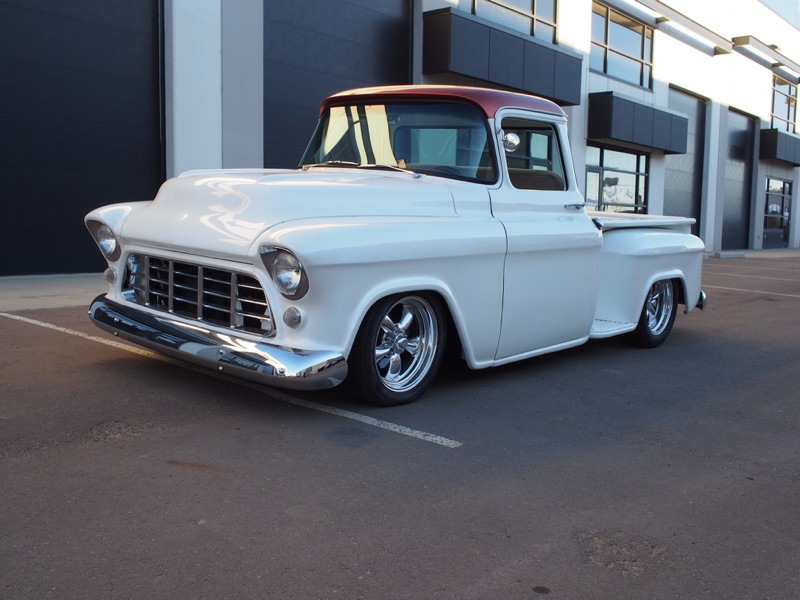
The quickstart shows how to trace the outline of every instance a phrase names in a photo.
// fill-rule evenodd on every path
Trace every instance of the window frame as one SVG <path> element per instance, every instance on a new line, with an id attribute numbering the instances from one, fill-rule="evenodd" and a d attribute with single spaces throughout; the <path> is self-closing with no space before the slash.
<path id="1" fill-rule="evenodd" d="M 546 0 L 526 0 L 530 5 L 530 9 L 526 10 L 507 1 L 499 0 L 471 0 L 471 14 L 482 17 L 492 17 L 484 12 L 486 5 L 492 6 L 494 10 L 505 11 L 514 17 L 522 17 L 529 20 L 529 27 L 525 30 L 512 27 L 511 28 L 543 41 L 556 45 L 558 41 L 558 29 L 557 25 L 559 0 L 552 0 L 553 8 L 553 20 L 536 13 L 539 3 Z M 537 35 L 540 27 L 546 27 L 553 34 L 548 37 Z"/>
<path id="2" fill-rule="evenodd" d="M 773 74 L 773 98 L 771 112 L 771 127 L 791 133 L 796 133 L 798 94 L 798 86 L 792 83 L 776 74 Z M 785 99 L 786 112 L 783 114 L 778 114 L 775 110 L 776 106 L 776 102 L 780 97 Z M 789 92 L 788 94 L 779 88 L 788 86 Z"/>
<path id="3" fill-rule="evenodd" d="M 764 220 L 763 224 L 765 241 L 766 241 L 766 233 L 770 231 L 781 230 L 781 235 L 782 247 L 788 247 L 789 243 L 788 237 L 791 218 L 791 210 L 793 187 L 793 181 L 774 176 L 767 176 L 765 190 Z M 773 183 L 779 183 L 781 190 L 773 189 Z M 770 210 L 773 205 L 780 209 L 776 212 Z"/>
<path id="4" fill-rule="evenodd" d="M 598 211 L 631 212 L 635 214 L 648 214 L 650 178 L 649 173 L 651 164 L 649 153 L 595 144 L 588 144 L 586 149 L 593 148 L 599 151 L 598 164 L 590 164 L 587 151 L 586 174 L 586 195 L 587 205 Z M 608 175 L 614 173 L 634 176 L 634 198 L 641 197 L 643 201 L 630 203 L 622 202 L 605 202 L 603 190 L 607 186 L 606 182 L 611 179 Z M 613 152 L 628 155 L 635 157 L 636 169 L 632 170 L 604 164 L 607 152 Z M 598 192 L 596 205 L 591 204 L 589 200 L 589 179 L 591 173 L 598 176 Z"/>
<path id="5" fill-rule="evenodd" d="M 591 46 L 589 61 L 590 71 L 599 72 L 618 80 L 647 89 L 652 89 L 653 83 L 653 57 L 654 35 L 655 30 L 651 27 L 626 14 L 595 0 L 592 4 L 592 23 Z M 637 54 L 633 54 L 612 42 L 612 25 L 615 24 L 629 31 L 635 30 L 625 25 L 631 22 L 641 29 L 641 33 L 635 32 L 640 37 L 639 48 Z M 621 64 L 626 61 L 635 62 L 638 69 L 638 82 L 626 77 L 615 74 L 609 71 L 609 57 L 619 60 Z M 603 19 L 603 27 L 602 40 L 597 40 L 594 20 L 596 15 Z M 593 64 L 599 55 L 602 60 L 602 69 Z"/>

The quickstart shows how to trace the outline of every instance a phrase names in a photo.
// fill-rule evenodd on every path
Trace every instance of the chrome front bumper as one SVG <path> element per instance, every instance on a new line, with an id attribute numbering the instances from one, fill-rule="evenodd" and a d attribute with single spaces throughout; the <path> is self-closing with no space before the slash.
<path id="1" fill-rule="evenodd" d="M 345 357 L 333 352 L 308 352 L 257 342 L 238 336 L 236 331 L 220 332 L 203 326 L 202 322 L 186 324 L 167 315 L 157 316 L 121 305 L 101 295 L 94 300 L 89 310 L 89 317 L 100 328 L 126 340 L 156 351 L 188 362 L 261 383 L 287 389 L 300 390 L 316 390 L 334 387 L 344 380 L 348 369 Z"/>

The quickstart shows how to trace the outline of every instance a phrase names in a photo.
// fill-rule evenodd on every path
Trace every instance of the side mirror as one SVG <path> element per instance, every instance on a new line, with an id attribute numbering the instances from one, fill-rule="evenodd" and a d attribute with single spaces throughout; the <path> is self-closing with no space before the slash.
<path id="1" fill-rule="evenodd" d="M 514 152 L 519 146 L 521 141 L 519 136 L 514 133 L 505 133 L 502 139 L 502 143 L 505 150 L 508 153 Z"/>

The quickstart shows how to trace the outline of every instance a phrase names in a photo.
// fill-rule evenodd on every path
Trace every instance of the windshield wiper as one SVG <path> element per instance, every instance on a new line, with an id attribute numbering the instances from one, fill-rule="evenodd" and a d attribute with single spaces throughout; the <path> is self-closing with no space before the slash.
<path id="1" fill-rule="evenodd" d="M 338 160 L 329 160 L 322 163 L 300 165 L 302 170 L 307 170 L 311 167 L 344 167 L 357 168 L 361 167 L 360 163 L 352 161 Z"/>
<path id="2" fill-rule="evenodd" d="M 411 174 L 415 177 L 420 177 L 422 176 L 412 170 L 395 165 L 370 163 L 362 164 L 354 161 L 336 160 L 330 160 L 323 163 L 309 164 L 301 165 L 301 169 L 305 171 L 312 167 L 342 167 L 368 169 L 397 171 Z"/>
<path id="3" fill-rule="evenodd" d="M 363 164 L 359 165 L 359 168 L 365 169 L 388 170 L 402 172 L 406 173 L 410 173 L 416 176 L 420 176 L 417 173 L 409 169 L 401 167 L 396 165 L 384 164 L 377 164 L 371 163 L 369 164 Z"/>

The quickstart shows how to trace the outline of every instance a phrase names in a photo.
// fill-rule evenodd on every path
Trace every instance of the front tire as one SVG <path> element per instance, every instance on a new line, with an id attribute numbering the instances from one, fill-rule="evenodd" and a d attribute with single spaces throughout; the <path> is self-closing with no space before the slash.
<path id="1" fill-rule="evenodd" d="M 671 331 L 677 314 L 678 300 L 677 291 L 673 280 L 662 280 L 654 283 L 647 293 L 638 324 L 635 330 L 625 335 L 623 339 L 632 345 L 644 348 L 653 348 L 662 344 L 667 338 Z"/>
<path id="2" fill-rule="evenodd" d="M 365 402 L 379 406 L 395 406 L 409 403 L 417 399 L 431 384 L 442 362 L 446 338 L 446 321 L 441 301 L 436 297 L 423 294 L 410 294 L 385 298 L 374 305 L 368 312 L 356 337 L 350 356 L 348 381 L 355 394 Z"/>

